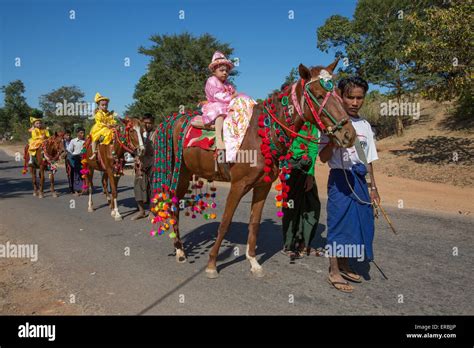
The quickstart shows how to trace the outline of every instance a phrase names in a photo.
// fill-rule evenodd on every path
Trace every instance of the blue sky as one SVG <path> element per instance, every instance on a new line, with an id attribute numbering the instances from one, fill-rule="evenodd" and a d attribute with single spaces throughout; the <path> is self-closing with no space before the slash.
<path id="1" fill-rule="evenodd" d="M 64 85 L 76 85 L 86 93 L 85 101 L 92 101 L 96 91 L 112 98 L 110 107 L 122 115 L 127 105 L 133 101 L 133 93 L 138 79 L 146 72 L 148 58 L 138 53 L 139 46 L 150 47 L 149 37 L 153 34 L 177 34 L 187 31 L 197 36 L 207 32 L 216 37 L 219 41 L 229 43 L 234 49 L 234 56 L 240 59 L 239 74 L 236 80 L 237 89 L 256 98 L 264 97 L 270 91 L 279 87 L 291 68 L 301 63 L 308 65 L 327 65 L 334 59 L 334 51 L 327 54 L 320 52 L 316 46 L 316 30 L 330 16 L 336 14 L 352 17 L 357 0 L 294 0 L 290 1 L 248 0 L 239 1 L 185 0 L 64 0 L 0 0 L 0 86 L 20 78 L 25 84 L 27 101 L 30 106 L 38 107 L 38 97 Z M 178 19 L 180 9 L 185 11 L 185 20 Z M 130 57 L 131 67 L 125 67 L 123 60 Z M 15 57 L 21 58 L 21 67 L 15 67 Z M 74 10 L 76 19 L 69 19 L 69 10 Z M 294 20 L 288 19 L 289 10 L 294 11 Z M 3 93 L 0 100 L 3 105 Z"/>

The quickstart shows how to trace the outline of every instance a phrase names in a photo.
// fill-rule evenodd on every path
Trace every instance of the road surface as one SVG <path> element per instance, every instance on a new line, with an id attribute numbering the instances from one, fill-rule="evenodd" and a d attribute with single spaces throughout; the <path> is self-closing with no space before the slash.
<path id="1" fill-rule="evenodd" d="M 48 183 L 45 198 L 32 197 L 31 181 L 28 175 L 21 176 L 22 163 L 0 151 L 0 223 L 6 237 L 38 246 L 40 263 L 63 284 L 64 300 L 74 293 L 77 304 L 85 308 L 87 313 L 112 314 L 259 314 L 320 315 L 343 314 L 355 315 L 396 314 L 473 314 L 473 293 L 474 276 L 472 271 L 474 243 L 473 217 L 437 214 L 405 209 L 387 208 L 400 234 L 395 236 L 382 219 L 377 220 L 374 246 L 376 261 L 388 279 L 372 264 L 359 264 L 357 269 L 365 278 L 362 284 L 356 284 L 353 294 L 339 293 L 326 282 L 328 263 L 326 258 L 311 256 L 292 262 L 281 253 L 281 229 L 273 202 L 275 193 L 271 192 L 265 207 L 258 243 L 257 256 L 266 274 L 264 278 L 254 279 L 244 255 L 251 195 L 244 197 L 235 215 L 218 260 L 219 279 L 206 279 L 204 272 L 208 253 L 219 222 L 183 217 L 181 226 L 188 255 L 187 264 L 176 264 L 171 243 L 167 236 L 151 237 L 148 233 L 151 226 L 148 220 L 130 221 L 135 208 L 132 185 L 133 177 L 125 176 L 120 181 L 119 208 L 125 220 L 117 223 L 112 219 L 104 197 L 99 190 L 99 178 L 96 174 L 95 212 L 87 213 L 87 198 L 68 195 L 64 169 L 60 168 L 56 178 L 56 186 L 61 195 L 57 199 L 50 196 Z M 322 214 L 314 247 L 323 245 L 326 232 L 325 201 L 322 201 Z M 217 191 L 217 213 L 220 218 L 228 187 L 220 184 Z"/>

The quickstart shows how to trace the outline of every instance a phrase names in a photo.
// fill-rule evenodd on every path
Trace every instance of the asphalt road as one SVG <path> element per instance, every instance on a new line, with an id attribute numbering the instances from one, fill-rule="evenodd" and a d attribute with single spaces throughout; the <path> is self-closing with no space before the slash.
<path id="1" fill-rule="evenodd" d="M 473 221 L 471 217 L 429 213 L 407 209 L 387 208 L 400 233 L 395 237 L 383 220 L 377 221 L 374 246 L 376 261 L 388 278 L 386 281 L 373 264 L 359 263 L 356 268 L 365 278 L 362 284 L 355 284 L 355 291 L 351 294 L 339 293 L 326 282 L 328 263 L 324 257 L 308 257 L 292 262 L 281 253 L 281 229 L 273 202 L 274 193 L 271 193 L 265 207 L 258 243 L 257 256 L 266 274 L 265 278 L 253 279 L 249 264 L 245 259 L 245 247 L 251 195 L 244 197 L 237 211 L 218 259 L 219 279 L 208 280 L 204 273 L 208 252 L 219 223 L 182 217 L 182 229 L 188 256 L 187 264 L 176 264 L 171 241 L 166 237 L 151 237 L 148 233 L 151 225 L 147 220 L 131 221 L 129 216 L 135 211 L 131 176 L 125 176 L 120 180 L 119 209 L 125 220 L 117 223 L 112 219 L 104 197 L 99 190 L 99 178 L 96 174 L 95 213 L 87 213 L 87 196 L 75 197 L 68 194 L 64 171 L 61 167 L 56 177 L 57 190 L 61 193 L 57 199 L 50 196 L 48 183 L 44 200 L 33 196 L 29 175 L 21 176 L 22 164 L 0 151 L 0 224 L 6 226 L 7 237 L 38 245 L 40 261 L 65 285 L 65 298 L 74 293 L 77 302 L 91 313 L 122 314 L 291 314 L 327 315 L 334 314 L 364 315 L 379 314 L 473 314 L 473 252 L 474 248 Z M 324 200 L 319 230 L 313 246 L 324 245 L 326 216 Z M 218 188 L 218 219 L 221 214 L 227 188 L 223 186 Z M 458 248 L 458 256 L 453 255 L 453 248 Z M 127 247 L 131 255 L 124 255 Z M 236 247 L 240 255 L 235 255 Z"/>

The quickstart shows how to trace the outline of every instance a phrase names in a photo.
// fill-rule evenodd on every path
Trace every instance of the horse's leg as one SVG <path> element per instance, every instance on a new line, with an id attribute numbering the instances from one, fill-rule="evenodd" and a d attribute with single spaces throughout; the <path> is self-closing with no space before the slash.
<path id="1" fill-rule="evenodd" d="M 43 165 L 40 165 L 39 171 L 40 179 L 39 197 L 39 198 L 43 198 L 44 196 L 44 186 L 45 176 L 44 178 L 45 173 L 45 169 Z"/>
<path id="2" fill-rule="evenodd" d="M 112 204 L 111 216 L 114 217 L 115 221 L 121 221 L 122 217 L 119 212 L 118 208 L 117 195 L 118 182 L 120 177 L 118 176 L 114 176 L 111 168 L 110 168 L 107 173 L 109 178 L 110 185 L 112 190 Z"/>
<path id="3" fill-rule="evenodd" d="M 109 194 L 108 185 L 108 177 L 106 172 L 104 171 L 102 175 L 102 181 L 103 193 L 105 194 L 107 199 L 107 203 L 108 203 L 110 208 L 112 208 L 112 204 L 111 199 Z"/>
<path id="4" fill-rule="evenodd" d="M 269 185 L 254 187 L 252 201 L 250 218 L 249 225 L 249 231 L 246 252 L 246 257 L 249 261 L 251 266 L 251 271 L 254 276 L 259 277 L 264 277 L 263 269 L 256 259 L 256 253 L 255 253 L 257 238 L 263 209 L 266 199 L 271 188 L 271 184 L 267 184 Z"/>
<path id="5" fill-rule="evenodd" d="M 179 227 L 179 216 L 180 212 L 179 207 L 175 215 L 176 223 L 173 227 L 177 238 L 174 238 L 174 245 L 176 252 L 176 260 L 178 263 L 182 263 L 186 262 L 186 253 L 185 255 L 183 244 L 180 238 Z M 190 172 L 187 168 L 182 167 L 179 179 L 179 181 L 176 193 L 179 201 L 184 198 L 184 197 L 187 192 L 192 174 Z M 178 206 L 180 203 L 178 201 Z"/>
<path id="6" fill-rule="evenodd" d="M 88 192 L 89 196 L 88 203 L 88 212 L 93 212 L 94 210 L 92 198 L 93 188 L 93 179 L 94 169 L 90 168 L 89 167 L 89 172 L 86 177 L 87 179 Z"/>
<path id="7" fill-rule="evenodd" d="M 220 225 L 219 225 L 217 238 L 210 252 L 208 264 L 206 269 L 206 273 L 207 277 L 212 279 L 218 277 L 216 262 L 220 247 L 225 235 L 232 220 L 235 211 L 242 197 L 249 191 L 251 187 L 242 183 L 232 183 L 230 189 L 227 199 L 225 208 Z"/>
<path id="8" fill-rule="evenodd" d="M 58 198 L 58 195 L 56 191 L 55 192 L 54 183 L 54 174 L 51 172 L 49 175 L 52 196 L 56 198 L 57 196 Z"/>
<path id="9" fill-rule="evenodd" d="M 32 179 L 32 183 L 34 192 L 33 191 L 33 196 L 38 196 L 38 186 L 36 174 L 36 170 L 33 166 L 29 166 Z"/>

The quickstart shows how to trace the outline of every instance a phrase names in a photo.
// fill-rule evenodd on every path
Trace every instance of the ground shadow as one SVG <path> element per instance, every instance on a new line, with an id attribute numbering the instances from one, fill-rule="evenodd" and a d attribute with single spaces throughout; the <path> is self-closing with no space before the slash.
<path id="1" fill-rule="evenodd" d="M 405 144 L 411 148 L 400 150 L 392 150 L 391 152 L 396 155 L 408 155 L 409 159 L 417 163 L 446 164 L 452 163 L 456 164 L 470 165 L 474 164 L 474 141 L 465 138 L 438 136 L 430 136 L 423 139 L 417 139 Z"/>
<path id="2" fill-rule="evenodd" d="M 244 261 L 248 234 L 248 223 L 238 222 L 233 222 L 230 226 L 229 230 L 224 239 L 218 258 L 218 272 L 236 263 Z M 216 239 L 219 222 L 212 222 L 200 226 L 191 231 L 183 236 L 184 247 L 190 263 L 194 263 L 194 260 L 202 257 L 206 258 Z M 271 219 L 266 219 L 261 222 L 257 244 L 257 248 L 256 252 L 258 263 L 263 264 L 277 253 L 281 251 L 283 247 L 282 228 L 280 222 L 276 222 Z M 311 244 L 313 248 L 325 247 L 326 243 L 326 238 L 322 237 L 322 233 L 325 229 L 325 225 L 319 224 L 314 238 Z M 239 256 L 235 257 L 234 250 L 234 246 L 240 246 Z"/>

